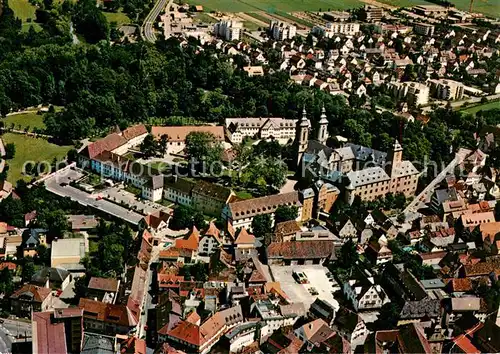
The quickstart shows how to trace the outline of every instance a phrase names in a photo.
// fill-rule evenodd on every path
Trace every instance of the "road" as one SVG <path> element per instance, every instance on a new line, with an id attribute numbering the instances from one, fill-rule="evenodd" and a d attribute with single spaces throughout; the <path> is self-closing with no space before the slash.
<path id="1" fill-rule="evenodd" d="M 68 197 L 75 201 L 76 201 L 85 206 L 90 206 L 114 216 L 122 219 L 132 224 L 136 225 L 143 219 L 143 215 L 140 214 L 103 199 L 97 200 L 97 195 L 90 194 L 73 187 L 68 184 L 72 181 L 75 181 L 84 175 L 80 172 L 72 169 L 68 169 L 63 171 L 59 171 L 44 181 L 47 190 L 57 195 L 64 197 Z"/>
<path id="2" fill-rule="evenodd" d="M 21 321 L 9 319 L 2 319 L 3 323 L 0 326 L 0 353 L 6 353 L 11 352 L 12 343 L 16 341 L 15 336 L 19 335 L 31 337 L 31 333 L 32 329 L 30 322 Z"/>
<path id="3" fill-rule="evenodd" d="M 153 28 L 155 22 L 162 11 L 166 8 L 172 6 L 173 0 L 166 0 L 158 0 L 150 12 L 145 19 L 143 24 L 141 28 L 141 33 L 144 40 L 155 43 L 156 39 L 156 35 Z M 170 26 L 170 19 L 169 17 L 164 26 Z"/>
<path id="4" fill-rule="evenodd" d="M 456 153 L 455 157 L 422 191 L 405 209 L 403 212 L 405 215 L 409 213 L 416 212 L 418 204 L 430 198 L 436 187 L 448 174 L 453 172 L 456 166 L 463 161 L 466 156 L 467 150 L 461 149 Z"/>

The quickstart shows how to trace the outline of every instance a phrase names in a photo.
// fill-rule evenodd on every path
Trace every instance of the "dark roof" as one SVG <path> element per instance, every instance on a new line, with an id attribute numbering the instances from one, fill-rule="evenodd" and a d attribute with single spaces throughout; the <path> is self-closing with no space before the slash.
<path id="1" fill-rule="evenodd" d="M 176 176 L 169 176 L 164 178 L 164 188 L 170 188 L 181 192 L 190 195 L 196 183 L 187 179 L 178 177 Z"/>
<path id="2" fill-rule="evenodd" d="M 334 322 L 341 330 L 351 333 L 353 332 L 357 324 L 362 320 L 360 316 L 352 311 L 344 307 L 342 307 L 336 315 Z"/>
<path id="3" fill-rule="evenodd" d="M 423 331 L 419 325 L 413 323 L 401 327 L 399 331 L 398 338 L 398 344 L 400 348 L 402 353 L 431 353 L 431 349 L 429 343 L 423 334 Z"/>
<path id="4" fill-rule="evenodd" d="M 115 344 L 115 337 L 108 336 L 104 335 L 85 332 L 82 342 L 82 347 L 81 354 L 114 354 L 115 352 L 114 348 Z"/>
<path id="5" fill-rule="evenodd" d="M 209 198 L 224 202 L 226 202 L 231 194 L 231 189 L 212 183 L 207 182 L 205 181 L 199 180 L 195 185 L 193 189 L 193 193 L 199 194 Z"/>
<path id="6" fill-rule="evenodd" d="M 328 323 L 335 315 L 335 310 L 333 306 L 326 301 L 319 298 L 315 298 L 317 299 L 311 304 L 309 311 L 315 315 L 315 317 L 318 317 L 323 319 L 327 321 Z"/>
<path id="7" fill-rule="evenodd" d="M 419 301 L 407 301 L 404 305 L 400 315 L 400 319 L 419 319 L 427 317 L 430 318 L 435 318 L 439 316 L 441 312 L 441 305 L 439 299 L 431 299 L 427 298 Z"/>
<path id="8" fill-rule="evenodd" d="M 384 163 L 386 159 L 387 153 L 359 145 L 348 143 L 344 146 L 350 147 L 357 161 L 372 161 L 379 165 Z"/>
<path id="9" fill-rule="evenodd" d="M 32 244 L 38 245 L 40 241 L 40 234 L 45 234 L 49 230 L 38 228 L 34 228 L 36 229 L 28 229 L 24 231 L 22 236 L 23 242 L 23 246 L 24 246 L 29 243 L 34 243 Z"/>
<path id="10" fill-rule="evenodd" d="M 487 320 L 482 327 L 475 333 L 474 337 L 475 341 L 482 350 L 483 352 L 500 353 L 500 327 L 497 326 L 493 320 Z"/>
<path id="11" fill-rule="evenodd" d="M 37 284 L 45 284 L 48 278 L 50 282 L 62 282 L 71 274 L 67 270 L 59 268 L 44 267 L 33 275 L 31 281 Z"/>

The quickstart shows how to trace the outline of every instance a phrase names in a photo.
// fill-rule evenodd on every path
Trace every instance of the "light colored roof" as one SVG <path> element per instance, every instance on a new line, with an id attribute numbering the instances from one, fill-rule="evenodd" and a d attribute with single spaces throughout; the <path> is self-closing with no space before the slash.
<path id="1" fill-rule="evenodd" d="M 163 135 L 167 135 L 170 142 L 184 142 L 188 134 L 194 132 L 204 132 L 211 133 L 215 136 L 218 141 L 224 141 L 224 126 L 153 126 L 150 133 L 158 139 Z"/>
<path id="2" fill-rule="evenodd" d="M 98 222 L 94 215 L 68 215 L 68 220 L 71 225 L 72 229 L 92 229 L 97 227 L 98 223 Z"/>
<path id="3" fill-rule="evenodd" d="M 51 245 L 51 257 L 52 259 L 56 258 L 76 256 L 84 257 L 86 251 L 85 242 L 84 238 L 70 238 L 66 239 L 62 239 L 54 240 Z"/>
<path id="4" fill-rule="evenodd" d="M 470 226 L 475 226 L 479 225 L 483 223 L 490 223 L 495 222 L 495 217 L 493 212 L 485 212 L 481 213 L 468 213 L 464 214 L 461 216 L 463 224 L 465 227 Z"/>
<path id="5" fill-rule="evenodd" d="M 395 167 L 393 172 L 394 174 L 395 175 L 391 177 L 399 177 L 408 176 L 416 174 L 420 173 L 419 172 L 411 162 L 407 160 L 403 161 Z"/>
<path id="6" fill-rule="evenodd" d="M 361 186 L 390 180 L 390 178 L 386 172 L 380 167 L 372 167 L 357 171 L 352 171 L 346 174 L 350 182 L 349 187 L 356 188 Z"/>

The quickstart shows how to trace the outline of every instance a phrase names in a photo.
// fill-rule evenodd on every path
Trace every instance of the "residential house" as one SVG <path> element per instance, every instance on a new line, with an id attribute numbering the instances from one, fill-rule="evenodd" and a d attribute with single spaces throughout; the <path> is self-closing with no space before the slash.
<path id="1" fill-rule="evenodd" d="M 46 311 L 50 309 L 52 301 L 52 291 L 50 288 L 42 287 L 30 284 L 26 284 L 17 290 L 10 296 L 11 312 L 17 316 L 22 317 L 31 316 L 31 312 L 37 312 Z"/>
<path id="2" fill-rule="evenodd" d="M 67 286 L 71 282 L 72 278 L 71 274 L 67 270 L 59 268 L 44 267 L 33 275 L 31 279 L 31 283 L 39 286 L 48 288 L 53 289 L 59 289 L 63 291 Z"/>
<path id="3" fill-rule="evenodd" d="M 91 232 L 95 231 L 99 223 L 97 219 L 94 215 L 68 215 L 68 221 L 70 224 L 72 232 L 78 232 L 82 231 Z"/>
<path id="4" fill-rule="evenodd" d="M 305 343 L 306 348 L 305 349 L 310 352 L 314 349 L 319 347 L 330 338 L 336 335 L 336 334 L 328 325 L 324 320 L 320 319 L 317 319 L 305 324 L 294 331 L 295 336 Z"/>
<path id="5" fill-rule="evenodd" d="M 27 229 L 23 232 L 22 237 L 22 243 L 21 245 L 23 257 L 34 257 L 37 253 L 37 249 L 40 245 L 47 246 L 47 231 L 49 230 L 38 228 L 34 228 L 32 229 Z"/>
<path id="6" fill-rule="evenodd" d="M 235 260 L 238 262 L 247 260 L 255 256 L 259 256 L 258 255 L 257 247 L 261 244 L 256 239 L 254 235 L 248 233 L 246 229 L 243 226 L 240 230 L 236 239 L 234 243 L 235 245 L 234 251 L 235 255 Z"/>
<path id="7" fill-rule="evenodd" d="M 106 303 L 114 304 L 119 290 L 120 280 L 113 278 L 90 277 L 91 278 L 87 286 L 88 292 L 88 297 Z"/>
<path id="8" fill-rule="evenodd" d="M 397 325 L 402 325 L 414 322 L 417 323 L 422 323 L 426 327 L 430 327 L 431 324 L 436 324 L 440 321 L 442 313 L 441 301 L 439 299 L 426 298 L 416 301 L 406 301 L 401 311 L 399 320 Z"/>
<path id="9" fill-rule="evenodd" d="M 332 328 L 334 330 L 340 335 L 349 343 L 350 343 L 352 348 L 363 345 L 369 333 L 369 331 L 365 323 L 360 315 L 352 311 L 347 308 L 343 307 L 338 312 L 333 323 Z"/>
<path id="10" fill-rule="evenodd" d="M 386 303 L 390 302 L 390 301 L 385 292 L 380 285 L 376 284 L 375 285 L 372 277 L 365 277 L 364 275 L 360 275 L 357 279 L 350 279 L 343 284 L 343 292 L 346 297 L 353 305 L 354 309 L 358 311 L 367 310 L 373 310 L 381 308 Z"/>
<path id="11" fill-rule="evenodd" d="M 326 301 L 319 298 L 316 298 L 314 302 L 311 305 L 309 309 L 308 316 L 313 319 L 322 319 L 330 326 L 332 325 L 334 320 L 336 316 L 336 311 L 335 307 Z"/>
<path id="12" fill-rule="evenodd" d="M 200 239 L 198 249 L 198 255 L 210 255 L 216 252 L 220 247 L 223 243 L 220 230 L 217 228 L 213 222 L 210 222 L 209 226 L 207 230 L 203 232 L 203 234 Z"/>
<path id="13" fill-rule="evenodd" d="M 83 318 L 85 331 L 103 334 L 106 335 L 127 334 L 137 326 L 137 321 L 131 311 L 127 306 L 119 304 L 114 304 L 106 303 L 85 298 L 81 298 L 78 307 L 83 310 Z"/>

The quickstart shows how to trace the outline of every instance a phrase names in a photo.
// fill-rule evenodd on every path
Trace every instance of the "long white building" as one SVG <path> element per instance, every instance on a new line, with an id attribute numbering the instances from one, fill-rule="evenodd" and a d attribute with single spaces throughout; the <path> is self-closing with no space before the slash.
<path id="1" fill-rule="evenodd" d="M 231 20 L 225 20 L 221 21 L 214 25 L 214 33 L 219 37 L 221 37 L 229 41 L 240 40 L 242 29 L 243 31 L 243 26 L 242 22 Z"/>
<path id="2" fill-rule="evenodd" d="M 338 22 L 334 23 L 330 22 L 323 26 L 315 26 L 312 30 L 313 34 L 315 34 L 330 38 L 337 34 L 354 35 L 360 32 L 360 23 Z"/>
<path id="3" fill-rule="evenodd" d="M 226 128 L 229 134 L 230 139 L 232 143 L 241 143 L 245 137 L 248 137 L 262 139 L 275 138 L 281 143 L 287 143 L 289 139 L 294 139 L 296 134 L 296 128 L 297 120 L 274 117 L 272 118 L 227 118 L 225 121 Z"/>
<path id="4" fill-rule="evenodd" d="M 279 21 L 271 21 L 269 29 L 269 31 L 273 39 L 281 41 L 287 39 L 291 39 L 296 36 L 297 31 L 296 26 L 291 24 Z"/>

